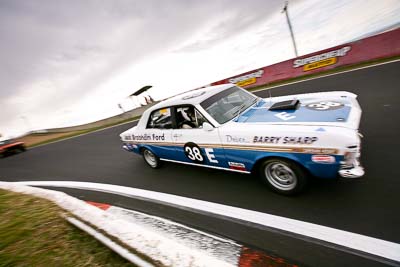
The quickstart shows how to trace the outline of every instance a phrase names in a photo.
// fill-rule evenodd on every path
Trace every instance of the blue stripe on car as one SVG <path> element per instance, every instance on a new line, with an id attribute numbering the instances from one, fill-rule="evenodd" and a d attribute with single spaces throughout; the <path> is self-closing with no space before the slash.
<path id="1" fill-rule="evenodd" d="M 211 163 L 206 156 L 204 148 L 201 148 L 204 159 L 203 165 L 230 169 L 228 162 L 232 162 L 243 163 L 248 171 L 251 171 L 256 163 L 268 157 L 279 157 L 292 160 L 307 169 L 312 175 L 323 178 L 336 178 L 340 167 L 340 163 L 344 157 L 340 155 L 331 155 L 335 157 L 335 163 L 316 163 L 311 160 L 312 154 L 279 152 L 269 152 L 249 150 L 226 149 L 220 148 L 213 148 L 213 154 L 218 163 Z M 140 148 L 144 147 L 150 150 L 159 157 L 187 163 L 200 163 L 192 161 L 184 155 L 183 147 L 179 146 L 165 146 L 140 144 L 137 148 L 132 149 L 131 151 L 140 154 Z"/>

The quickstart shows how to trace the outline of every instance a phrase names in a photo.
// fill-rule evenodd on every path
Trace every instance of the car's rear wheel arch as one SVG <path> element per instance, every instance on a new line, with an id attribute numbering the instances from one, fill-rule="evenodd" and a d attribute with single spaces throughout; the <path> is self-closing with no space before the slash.
<path id="1" fill-rule="evenodd" d="M 156 154 L 152 148 L 150 146 L 146 145 L 139 145 L 139 151 L 141 155 L 142 153 L 142 156 L 145 149 L 149 150 L 153 153 Z"/>
<path id="2" fill-rule="evenodd" d="M 143 155 L 143 153 L 146 148 L 147 147 L 141 146 L 139 149 L 140 154 Z"/>

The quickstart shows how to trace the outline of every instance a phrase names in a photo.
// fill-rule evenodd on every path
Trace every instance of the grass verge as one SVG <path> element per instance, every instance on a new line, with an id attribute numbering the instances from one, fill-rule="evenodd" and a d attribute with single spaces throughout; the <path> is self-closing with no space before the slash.
<path id="1" fill-rule="evenodd" d="M 17 139 L 25 143 L 26 147 L 30 148 L 65 139 L 80 135 L 85 134 L 110 127 L 129 122 L 134 121 L 140 118 L 142 116 L 137 116 L 132 118 L 126 119 L 113 123 L 107 124 L 100 126 L 84 130 L 68 132 L 60 133 L 51 133 L 31 134 Z"/>
<path id="2" fill-rule="evenodd" d="M 27 195 L 19 194 L 0 189 L 0 266 L 133 266 L 131 264 L 87 234 L 69 224 L 66 220 L 61 217 L 62 213 L 67 213 L 56 205 L 49 201 Z"/>

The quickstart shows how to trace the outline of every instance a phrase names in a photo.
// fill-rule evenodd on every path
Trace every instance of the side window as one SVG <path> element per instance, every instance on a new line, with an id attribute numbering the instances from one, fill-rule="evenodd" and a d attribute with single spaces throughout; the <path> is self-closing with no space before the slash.
<path id="1" fill-rule="evenodd" d="M 149 118 L 149 120 L 147 124 L 147 128 L 166 129 L 171 129 L 172 127 L 171 108 L 164 108 L 162 109 L 156 110 L 152 112 Z"/>
<path id="2" fill-rule="evenodd" d="M 176 108 L 176 124 L 178 129 L 186 129 L 201 128 L 203 123 L 203 122 L 207 121 L 202 114 L 198 111 L 192 106 L 182 106 Z"/>

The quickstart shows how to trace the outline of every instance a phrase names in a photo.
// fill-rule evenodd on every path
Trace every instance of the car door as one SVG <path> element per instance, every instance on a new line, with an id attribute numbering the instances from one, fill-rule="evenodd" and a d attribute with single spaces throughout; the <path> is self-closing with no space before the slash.
<path id="1" fill-rule="evenodd" d="M 218 131 L 218 128 L 211 128 L 203 129 L 203 123 L 207 121 L 201 113 L 193 106 L 178 106 L 174 108 L 176 124 L 172 132 L 172 139 L 175 145 L 176 154 L 175 157 L 177 161 L 192 164 L 196 164 L 217 167 L 226 167 L 226 163 L 224 151 L 221 142 Z M 191 123 L 186 128 L 185 126 L 190 115 L 186 114 L 190 111 L 191 108 L 193 115 Z"/>

